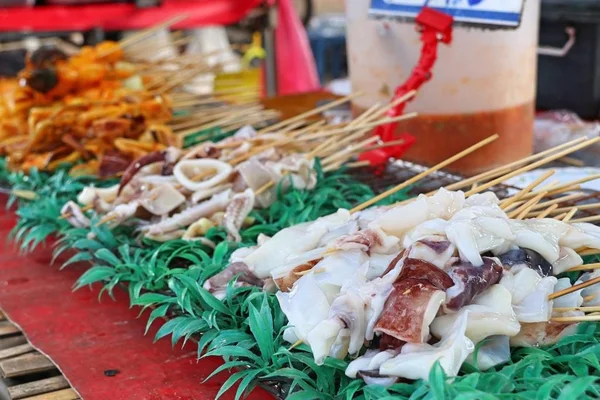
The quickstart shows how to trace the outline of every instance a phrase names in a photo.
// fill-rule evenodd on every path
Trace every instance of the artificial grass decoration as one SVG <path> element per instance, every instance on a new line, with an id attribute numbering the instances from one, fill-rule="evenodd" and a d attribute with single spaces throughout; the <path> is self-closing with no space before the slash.
<path id="1" fill-rule="evenodd" d="M 357 182 L 342 171 L 324 175 L 317 164 L 318 180 L 314 191 L 294 190 L 278 193 L 278 199 L 269 209 L 253 211 L 254 225 L 242 230 L 242 243 L 227 242 L 223 229 L 213 227 L 206 236 L 218 245 L 214 250 L 199 243 L 176 240 L 160 243 L 137 239 L 133 228 L 123 227 L 111 230 L 93 220 L 90 229 L 71 228 L 65 221 L 55 222 L 62 204 L 75 196 L 84 185 L 95 181 L 89 178 L 70 178 L 60 171 L 52 177 L 34 173 L 28 180 L 0 169 L 0 177 L 12 184 L 44 194 L 35 204 L 19 199 L 19 223 L 14 231 L 24 250 L 31 250 L 51 233 L 61 236 L 55 255 L 73 247 L 79 252 L 63 265 L 86 260 L 93 265 L 80 277 L 75 287 L 80 288 L 96 282 L 103 282 L 103 292 L 111 293 L 117 285 L 124 284 L 129 292 L 131 304 L 152 309 L 147 324 L 148 328 L 157 318 L 170 318 L 156 333 L 156 340 L 169 337 L 173 345 L 195 338 L 198 344 L 198 357 L 219 356 L 226 362 L 212 374 L 227 369 L 237 369 L 221 388 L 219 397 L 237 383 L 236 400 L 259 384 L 270 388 L 279 396 L 293 400 L 316 399 L 553 399 L 600 398 L 600 327 L 593 323 L 581 324 L 578 334 L 562 339 L 557 345 L 546 348 L 514 348 L 511 363 L 483 372 L 465 364 L 460 377 L 450 381 L 438 365 L 431 371 L 429 383 L 422 381 L 397 384 L 389 388 L 367 386 L 360 380 L 347 378 L 344 373 L 348 360 L 326 359 L 324 366 L 317 366 L 307 346 L 301 345 L 292 349 L 281 337 L 288 322 L 274 295 L 253 287 L 234 287 L 234 282 L 230 283 L 222 302 L 201 287 L 205 280 L 226 267 L 229 256 L 236 248 L 254 244 L 259 233 L 271 235 L 286 227 L 332 213 L 340 207 L 349 208 L 373 196 L 372 189 Z M 404 192 L 387 202 L 408 198 Z"/>

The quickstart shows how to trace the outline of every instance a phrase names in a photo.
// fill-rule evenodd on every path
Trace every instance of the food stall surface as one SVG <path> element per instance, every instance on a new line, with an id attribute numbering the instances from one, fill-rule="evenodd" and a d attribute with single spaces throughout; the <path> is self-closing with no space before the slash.
<path id="1" fill-rule="evenodd" d="M 22 329 L 32 345 L 53 360 L 82 399 L 90 400 L 127 400 L 131 399 L 148 400 L 170 399 L 187 400 L 214 399 L 219 389 L 228 377 L 227 373 L 222 373 L 204 383 L 205 378 L 223 362 L 216 357 L 202 359 L 197 362 L 195 346 L 188 345 L 182 349 L 180 343 L 173 348 L 169 340 L 161 340 L 153 345 L 153 338 L 161 323 L 157 322 L 144 337 L 146 318 L 138 317 L 140 311 L 138 307 L 130 308 L 126 293 L 115 289 L 114 301 L 105 294 L 98 300 L 99 291 L 97 287 L 72 292 L 72 285 L 81 274 L 84 268 L 75 266 L 59 271 L 57 265 L 49 265 L 51 250 L 41 250 L 27 257 L 21 256 L 13 246 L 5 246 L 0 252 L 0 308 L 9 320 Z M 7 237 L 15 222 L 13 213 L 3 212 L 0 216 L 0 234 Z M 269 399 L 268 393 L 257 387 L 248 399 Z M 235 391 L 230 391 L 220 398 L 233 398 Z M 104 373 L 116 369 L 116 374 Z"/>

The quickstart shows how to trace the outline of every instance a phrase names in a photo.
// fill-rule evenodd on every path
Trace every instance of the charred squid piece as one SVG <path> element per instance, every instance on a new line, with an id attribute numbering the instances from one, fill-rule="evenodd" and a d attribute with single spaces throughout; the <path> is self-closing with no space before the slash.
<path id="1" fill-rule="evenodd" d="M 429 338 L 429 326 L 435 317 L 445 298 L 445 293 L 427 281 L 414 279 L 405 279 L 394 284 L 394 290 L 389 296 L 385 304 L 383 311 L 375 325 L 374 332 L 386 334 L 405 342 L 412 343 L 425 343 Z"/>
<path id="2" fill-rule="evenodd" d="M 229 283 L 236 275 L 237 277 L 235 287 L 250 286 L 262 287 L 264 285 L 264 281 L 255 276 L 245 263 L 241 262 L 232 263 L 222 271 L 209 279 L 204 283 L 203 287 L 215 296 L 219 297 L 218 294 L 224 294 Z"/>
<path id="3" fill-rule="evenodd" d="M 35 68 L 46 67 L 55 65 L 58 61 L 62 60 L 66 60 L 68 57 L 66 53 L 55 47 L 43 46 L 28 54 L 28 63 Z"/>
<path id="4" fill-rule="evenodd" d="M 517 268 L 525 266 L 534 270 L 542 277 L 552 276 L 553 269 L 552 264 L 546 260 L 538 253 L 529 249 L 521 248 L 519 249 L 512 250 L 499 256 L 498 257 L 504 267 L 510 267 L 510 269 Z"/>
<path id="5" fill-rule="evenodd" d="M 407 279 L 417 279 L 424 280 L 430 283 L 440 290 L 446 290 L 453 286 L 454 282 L 450 276 L 445 272 L 429 262 L 418 259 L 406 258 L 397 280 L 400 281 Z"/>
<path id="6" fill-rule="evenodd" d="M 124 157 L 117 151 L 108 151 L 101 155 L 100 164 L 98 168 L 98 176 L 102 178 L 113 177 L 119 173 L 125 170 L 130 163 L 130 159 Z"/>
<path id="7" fill-rule="evenodd" d="M 143 167 L 157 162 L 162 162 L 166 161 L 167 157 L 167 150 L 161 151 L 152 152 L 130 163 L 123 173 L 118 191 L 119 195 L 123 189 L 134 177 Z"/>
<path id="8" fill-rule="evenodd" d="M 48 93 L 58 85 L 59 80 L 57 72 L 54 68 L 39 68 L 33 70 L 25 76 L 21 82 L 21 85 L 28 87 L 37 92 L 45 94 Z"/>
<path id="9" fill-rule="evenodd" d="M 446 291 L 446 302 L 445 307 L 450 310 L 458 310 L 464 306 L 470 304 L 473 299 L 493 285 L 499 282 L 502 276 L 503 270 L 502 266 L 496 262 L 497 258 L 483 257 L 483 266 L 475 266 L 468 262 L 464 261 L 460 261 L 450 269 L 448 274 L 452 278 L 454 285 Z"/>

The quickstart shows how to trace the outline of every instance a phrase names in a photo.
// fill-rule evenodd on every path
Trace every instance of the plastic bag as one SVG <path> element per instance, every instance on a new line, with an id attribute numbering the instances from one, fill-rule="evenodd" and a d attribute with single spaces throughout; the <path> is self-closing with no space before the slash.
<path id="1" fill-rule="evenodd" d="M 570 141 L 585 136 L 591 138 L 600 135 L 600 123 L 596 122 L 587 122 L 578 117 L 575 113 L 564 110 L 559 110 L 541 113 L 536 116 L 534 128 L 534 152 L 540 152 Z M 595 145 L 587 148 L 585 152 L 592 152 L 596 154 L 600 153 L 600 146 Z"/>

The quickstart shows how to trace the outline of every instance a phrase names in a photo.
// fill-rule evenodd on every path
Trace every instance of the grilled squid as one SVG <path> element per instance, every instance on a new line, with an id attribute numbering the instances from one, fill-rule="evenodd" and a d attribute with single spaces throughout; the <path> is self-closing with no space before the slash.
<path id="1" fill-rule="evenodd" d="M 222 183 L 228 179 L 233 169 L 229 164 L 218 160 L 210 159 L 189 159 L 179 161 L 174 168 L 173 173 L 177 180 L 182 186 L 191 191 L 197 191 L 211 187 Z M 197 181 L 196 176 L 201 176 L 212 171 L 217 172 L 210 178 Z"/>

